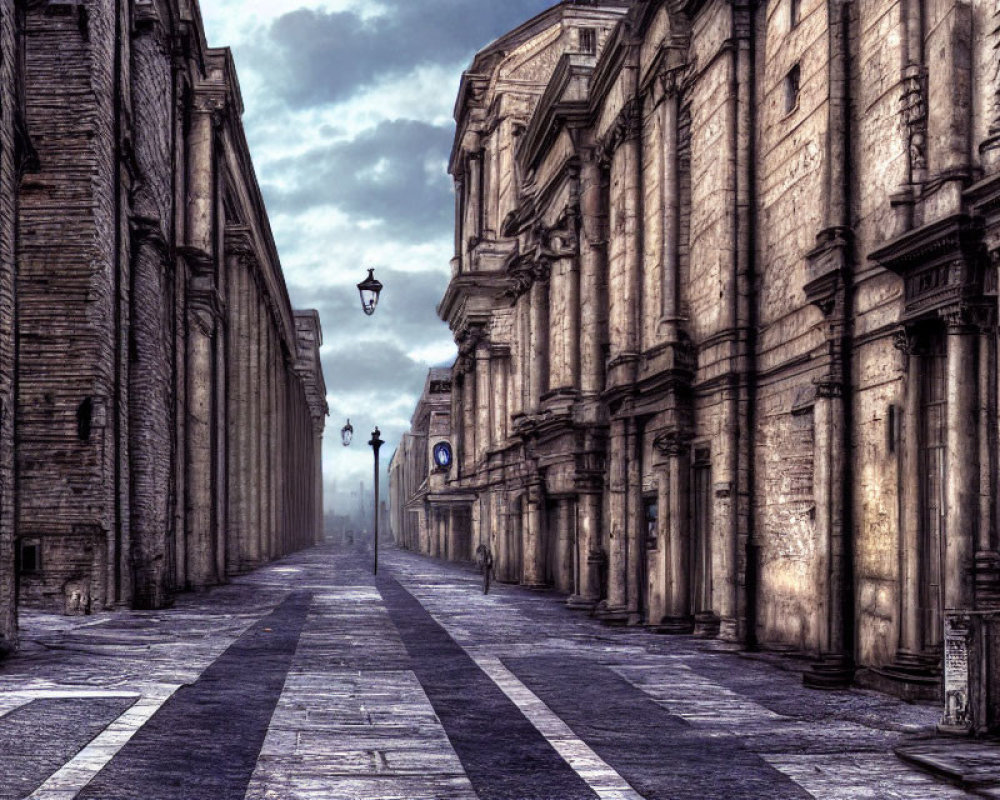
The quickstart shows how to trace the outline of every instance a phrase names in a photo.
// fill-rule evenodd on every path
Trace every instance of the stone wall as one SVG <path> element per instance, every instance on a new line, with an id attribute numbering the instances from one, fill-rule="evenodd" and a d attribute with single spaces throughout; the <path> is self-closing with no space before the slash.
<path id="1" fill-rule="evenodd" d="M 0 362 L 18 369 L 0 376 L 0 486 L 0 621 L 1 642 L 14 640 L 14 587 L 24 602 L 74 614 L 122 605 L 162 608 L 176 590 L 205 588 L 319 539 L 322 525 L 321 447 L 327 399 L 318 353 L 323 338 L 317 312 L 292 312 L 242 127 L 243 106 L 230 52 L 207 47 L 196 6 L 179 10 L 165 0 L 72 2 L 53 0 L 28 5 L 20 29 L 13 8 L 2 15 L 4 108 L 0 177 L 4 182 L 0 235 Z M 8 509 L 17 509 L 16 542 L 32 556 L 17 560 Z M 18 86 L 23 86 L 24 122 L 20 127 Z M 17 481 L 10 480 L 16 440 Z M 2 357 L 15 339 L 19 350 Z M 17 403 L 6 403 L 16 385 Z"/>
<path id="2" fill-rule="evenodd" d="M 23 121 L 21 74 L 19 66 L 19 13 L 13 0 L 4 0 L 0 5 L 0 107 L 8 110 L 0 118 L 0 656 L 17 646 L 17 623 L 15 595 L 15 561 L 16 555 L 14 493 L 14 346 L 15 307 L 14 303 L 16 187 L 21 171 L 28 166 L 23 135 Z"/>
<path id="3" fill-rule="evenodd" d="M 439 309 L 459 342 L 452 421 L 460 471 L 449 488 L 469 494 L 482 543 L 492 547 L 503 579 L 555 586 L 610 623 L 643 623 L 667 633 L 689 632 L 813 655 L 810 685 L 837 686 L 853 678 L 916 697 L 937 691 L 943 610 L 1000 605 L 997 404 L 997 270 L 1000 260 L 1000 21 L 992 4 L 974 0 L 678 2 L 646 0 L 580 9 L 560 4 L 509 41 L 506 52 L 533 54 L 532 91 L 502 81 L 528 60 L 504 62 L 487 48 L 464 77 L 451 169 L 462 191 L 458 220 L 481 203 L 489 210 L 486 237 L 465 238 L 452 263 L 456 274 Z M 566 28 L 601 30 L 599 53 L 582 53 Z M 497 347 L 510 358 L 483 362 Z"/>

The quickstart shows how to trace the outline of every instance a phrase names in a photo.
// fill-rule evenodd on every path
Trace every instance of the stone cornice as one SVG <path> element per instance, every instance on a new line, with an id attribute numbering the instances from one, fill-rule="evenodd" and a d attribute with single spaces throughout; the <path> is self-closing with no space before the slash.
<path id="1" fill-rule="evenodd" d="M 517 158 L 525 171 L 536 169 L 563 128 L 568 125 L 582 126 L 589 124 L 592 118 L 589 103 L 590 80 L 594 70 L 594 57 L 586 55 L 568 53 L 563 55 L 553 74 L 524 134 L 517 147 Z"/>
<path id="2" fill-rule="evenodd" d="M 986 259 L 981 222 L 964 215 L 955 215 L 904 234 L 870 255 L 871 259 L 903 278 L 905 302 L 904 321 L 937 315 L 945 308 L 960 305 L 977 305 L 983 302 Z"/>

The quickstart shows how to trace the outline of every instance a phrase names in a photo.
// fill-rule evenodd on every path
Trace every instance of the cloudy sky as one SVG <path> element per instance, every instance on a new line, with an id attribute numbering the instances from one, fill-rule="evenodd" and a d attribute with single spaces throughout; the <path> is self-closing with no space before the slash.
<path id="1" fill-rule="evenodd" d="M 343 506 L 362 479 L 371 484 L 371 450 L 365 444 L 374 425 L 379 425 L 388 444 L 383 450 L 385 464 L 405 431 L 429 367 L 450 361 L 455 356 L 450 334 L 434 310 L 446 287 L 453 246 L 453 197 L 446 167 L 454 131 L 452 113 L 461 73 L 478 49 L 553 4 L 556 0 L 200 0 L 210 45 L 233 48 L 246 107 L 245 124 L 258 176 L 261 181 L 293 305 L 320 309 L 324 328 L 323 360 L 331 410 L 326 439 L 325 466 L 328 496 Z M 355 285 L 365 276 L 364 267 L 373 267 L 386 288 L 379 310 L 372 319 L 362 315 Z M 339 430 L 349 416 L 356 431 L 355 443 L 346 450 L 339 442 Z"/>

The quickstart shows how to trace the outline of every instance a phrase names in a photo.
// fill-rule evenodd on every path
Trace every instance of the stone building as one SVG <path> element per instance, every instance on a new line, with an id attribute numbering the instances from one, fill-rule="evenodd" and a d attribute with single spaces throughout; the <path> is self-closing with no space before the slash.
<path id="1" fill-rule="evenodd" d="M 400 546 L 438 557 L 460 560 L 467 559 L 478 542 L 473 542 L 471 506 L 475 496 L 470 490 L 457 487 L 451 479 L 456 475 L 452 447 L 452 369 L 435 368 L 430 370 L 423 391 L 411 420 L 411 429 L 402 438 L 389 466 L 390 492 L 390 529 L 395 542 Z"/>
<path id="2" fill-rule="evenodd" d="M 593 4 L 566 1 L 484 50 L 462 78 L 452 168 L 458 201 L 453 278 L 439 309 L 461 348 L 453 373 L 454 490 L 472 493 L 473 544 L 491 545 L 501 580 L 556 587 L 609 623 L 645 623 L 662 632 L 691 632 L 814 656 L 811 685 L 838 686 L 854 678 L 915 696 L 938 691 L 944 611 L 1000 605 L 998 540 L 997 271 L 1000 266 L 1000 14 L 994 0 L 775 0 L 657 0 Z"/>
<path id="3" fill-rule="evenodd" d="M 5 3 L 2 11 L 4 110 L 0 139 L 0 405 L 0 570 L 2 635 L 9 644 L 15 640 L 14 586 L 20 601 L 77 614 L 126 603 L 141 608 L 161 608 L 175 591 L 205 588 L 316 540 L 321 530 L 320 444 L 327 405 L 318 352 L 321 335 L 317 314 L 292 311 L 242 126 L 242 101 L 231 53 L 207 46 L 196 0 L 51 0 Z"/>

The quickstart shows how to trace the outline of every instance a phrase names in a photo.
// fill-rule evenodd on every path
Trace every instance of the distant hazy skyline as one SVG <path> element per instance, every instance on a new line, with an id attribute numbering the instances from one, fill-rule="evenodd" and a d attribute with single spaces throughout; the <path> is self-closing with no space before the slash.
<path id="1" fill-rule="evenodd" d="M 461 73 L 482 46 L 554 4 L 548 0 L 378 0 L 200 0 L 209 44 L 233 48 L 246 108 L 244 119 L 258 177 L 262 186 L 293 306 L 319 309 L 324 327 L 323 360 L 330 404 L 324 461 L 329 503 L 332 487 L 346 495 L 362 481 L 371 486 L 371 451 L 366 444 L 373 426 L 379 425 L 386 441 L 382 459 L 384 467 L 404 432 L 430 366 L 450 361 L 455 351 L 449 331 L 434 310 L 446 287 L 453 248 L 453 195 L 446 166 L 454 132 L 452 114 Z M 364 318 L 354 285 L 364 277 L 369 266 L 387 287 L 376 316 Z M 342 448 L 339 431 L 349 416 L 356 433 L 352 448 Z"/>

